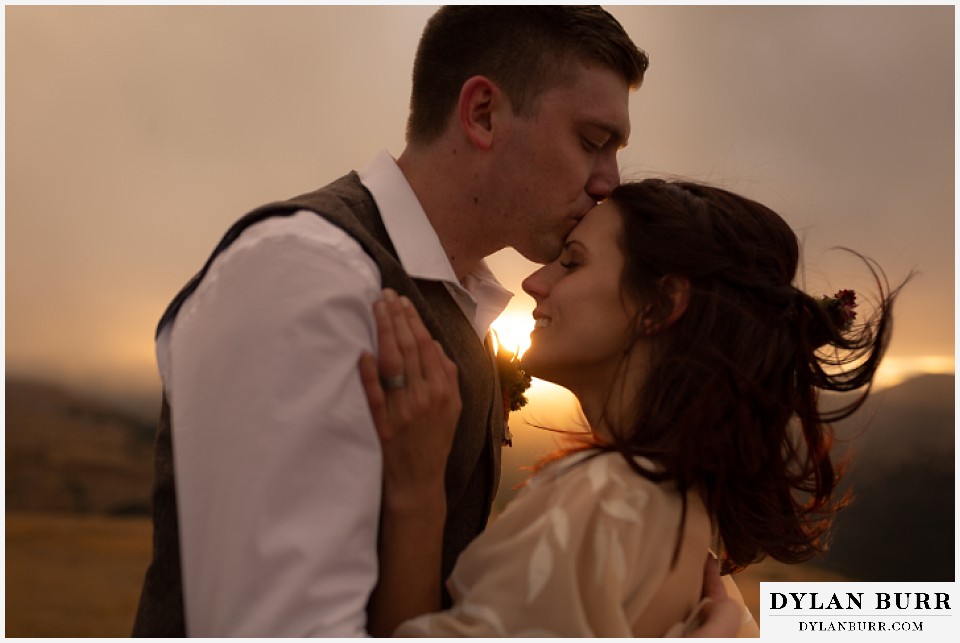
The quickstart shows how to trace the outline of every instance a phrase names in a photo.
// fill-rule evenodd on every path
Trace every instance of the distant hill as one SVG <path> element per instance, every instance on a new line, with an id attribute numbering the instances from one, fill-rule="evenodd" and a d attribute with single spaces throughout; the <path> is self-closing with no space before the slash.
<path id="1" fill-rule="evenodd" d="M 152 475 L 153 427 L 134 417 L 101 402 L 94 401 L 49 384 L 7 377 L 5 390 L 6 416 L 5 436 L 6 456 L 6 511 L 57 511 L 110 514 L 148 514 Z"/>
<path id="2" fill-rule="evenodd" d="M 852 459 L 843 485 L 853 491 L 853 503 L 838 515 L 834 525 L 835 535 L 830 551 L 818 560 L 819 565 L 863 581 L 953 581 L 955 553 L 954 513 L 955 509 L 955 445 L 954 375 L 924 375 L 874 394 L 856 415 L 838 424 L 836 452 L 850 455 Z"/>

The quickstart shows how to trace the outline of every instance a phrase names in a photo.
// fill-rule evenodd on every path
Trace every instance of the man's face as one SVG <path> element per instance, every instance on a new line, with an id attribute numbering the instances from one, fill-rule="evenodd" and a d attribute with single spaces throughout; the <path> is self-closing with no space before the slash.
<path id="1" fill-rule="evenodd" d="M 544 92 L 537 101 L 535 114 L 529 117 L 507 116 L 498 154 L 496 171 L 501 178 L 498 197 L 500 221 L 508 237 L 505 241 L 532 262 L 548 263 L 560 254 L 565 238 L 591 207 L 606 197 L 620 181 L 616 154 L 626 143 L 630 128 L 628 111 L 629 89 L 626 81 L 617 73 L 600 65 L 578 63 L 573 80 Z"/>

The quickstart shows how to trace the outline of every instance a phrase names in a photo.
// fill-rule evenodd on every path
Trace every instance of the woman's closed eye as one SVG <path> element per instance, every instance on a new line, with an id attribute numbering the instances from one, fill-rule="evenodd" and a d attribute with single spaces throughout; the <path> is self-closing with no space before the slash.
<path id="1" fill-rule="evenodd" d="M 578 252 L 569 250 L 560 256 L 558 262 L 559 264 L 565 271 L 569 272 L 574 270 L 583 265 L 583 257 Z"/>
<path id="2" fill-rule="evenodd" d="M 565 270 L 569 272 L 577 268 L 583 264 L 584 256 L 584 251 L 583 244 L 577 240 L 570 240 L 565 245 L 563 252 L 558 260 L 558 264 Z"/>

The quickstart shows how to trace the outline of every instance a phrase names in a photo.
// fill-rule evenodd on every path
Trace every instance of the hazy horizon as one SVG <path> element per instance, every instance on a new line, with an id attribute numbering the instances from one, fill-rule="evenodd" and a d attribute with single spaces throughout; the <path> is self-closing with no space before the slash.
<path id="1" fill-rule="evenodd" d="M 150 395 L 159 391 L 153 352 L 153 328 L 167 302 L 202 263 L 230 222 L 261 203 L 306 191 L 366 164 L 380 149 L 402 152 L 412 56 L 423 24 L 435 8 L 422 6 L 220 6 L 9 6 L 5 7 L 6 65 L 5 338 L 7 375 L 29 375 L 89 390 Z M 950 6 L 614 6 L 608 7 L 652 60 L 644 86 L 631 97 L 632 142 L 619 156 L 624 178 L 672 174 L 718 184 L 766 203 L 785 217 L 805 244 L 803 284 L 812 295 L 848 288 L 871 292 L 869 273 L 830 247 L 849 246 L 877 260 L 895 285 L 913 269 L 921 273 L 902 293 L 884 377 L 889 383 L 913 373 L 954 371 L 954 8 Z M 535 267 L 507 249 L 490 258 L 491 268 L 516 295 L 501 326 L 506 334 L 521 332 L 533 306 L 519 282 Z"/>

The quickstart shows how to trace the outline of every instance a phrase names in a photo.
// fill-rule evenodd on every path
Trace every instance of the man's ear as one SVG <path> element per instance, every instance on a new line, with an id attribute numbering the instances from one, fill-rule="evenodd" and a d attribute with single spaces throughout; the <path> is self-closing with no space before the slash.
<path id="1" fill-rule="evenodd" d="M 493 133 L 494 113 L 502 104 L 503 98 L 502 93 L 496 84 L 487 77 L 479 75 L 472 77 L 465 81 L 461 89 L 458 106 L 459 123 L 462 130 L 473 145 L 484 150 L 491 149 L 493 142 Z"/>

